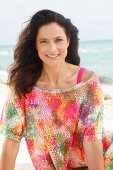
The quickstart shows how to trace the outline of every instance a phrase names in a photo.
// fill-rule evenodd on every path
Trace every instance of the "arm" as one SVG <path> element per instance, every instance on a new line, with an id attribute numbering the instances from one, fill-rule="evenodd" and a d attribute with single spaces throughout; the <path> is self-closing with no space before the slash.
<path id="1" fill-rule="evenodd" d="M 2 152 L 0 160 L 0 169 L 3 170 L 14 170 L 16 158 L 18 153 L 20 142 L 15 141 L 7 138 L 5 138 L 3 145 Z"/>
<path id="2" fill-rule="evenodd" d="M 95 141 L 84 141 L 83 143 L 85 152 L 88 165 L 89 170 L 104 170 L 104 166 L 103 153 L 103 149 L 101 140 L 97 140 Z"/>

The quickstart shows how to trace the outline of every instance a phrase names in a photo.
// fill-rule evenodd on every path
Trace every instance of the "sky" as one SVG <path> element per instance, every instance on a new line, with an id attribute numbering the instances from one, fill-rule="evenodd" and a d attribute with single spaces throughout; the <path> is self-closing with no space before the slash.
<path id="1" fill-rule="evenodd" d="M 39 10 L 46 9 L 54 10 L 55 11 L 60 13 L 64 15 L 65 17 L 70 18 L 74 25 L 78 28 L 79 32 L 79 39 L 82 41 L 98 40 L 109 39 L 113 39 L 113 0 L 0 0 L 0 45 L 12 45 L 16 43 L 19 34 L 24 27 L 25 26 L 24 22 L 28 20 L 33 14 Z"/>

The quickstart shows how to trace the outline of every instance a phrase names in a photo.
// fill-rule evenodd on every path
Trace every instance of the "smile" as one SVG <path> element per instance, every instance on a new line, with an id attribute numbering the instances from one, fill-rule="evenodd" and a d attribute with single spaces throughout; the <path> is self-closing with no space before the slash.
<path id="1" fill-rule="evenodd" d="M 59 54 L 55 55 L 46 55 L 48 58 L 52 59 L 56 59 L 59 55 Z"/>

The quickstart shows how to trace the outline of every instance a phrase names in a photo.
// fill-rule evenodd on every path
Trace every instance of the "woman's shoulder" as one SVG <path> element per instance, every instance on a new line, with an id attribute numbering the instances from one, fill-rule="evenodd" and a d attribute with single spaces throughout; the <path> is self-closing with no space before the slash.
<path id="1" fill-rule="evenodd" d="M 97 74 L 91 70 L 88 69 L 84 67 L 73 65 L 71 65 L 73 71 L 78 77 L 80 74 L 81 78 L 81 82 L 86 82 L 95 75 Z"/>
<path id="2" fill-rule="evenodd" d="M 22 94 L 21 97 L 17 94 L 15 92 L 14 88 L 8 87 L 6 99 L 5 103 L 6 102 L 8 105 L 9 103 L 14 105 L 18 104 L 21 105 L 19 104 L 23 105 L 25 101 L 25 98 Z"/>
<path id="3" fill-rule="evenodd" d="M 89 93 L 93 95 L 90 96 L 94 97 L 95 96 L 96 100 L 97 98 L 102 100 L 103 102 L 104 97 L 104 93 L 102 87 L 101 88 L 101 83 L 100 83 L 98 75 L 94 72 L 90 70 L 86 69 L 85 70 L 82 77 L 82 81 L 87 83 L 84 84 L 86 84 L 89 90 Z"/>
<path id="4" fill-rule="evenodd" d="M 81 82 L 82 82 L 92 89 L 101 88 L 101 84 L 98 76 L 97 73 L 93 72 L 95 71 L 89 70 L 85 68 L 81 77 Z"/>
<path id="5" fill-rule="evenodd" d="M 74 76 L 74 80 L 75 78 L 78 85 L 78 81 L 80 83 L 88 84 L 93 81 L 99 81 L 98 76 L 95 72 L 84 67 L 71 64 L 70 63 L 71 67 L 71 70 Z"/>
<path id="6" fill-rule="evenodd" d="M 96 73 L 92 72 L 94 71 L 89 70 L 86 68 L 84 68 L 84 70 L 81 76 L 81 82 L 86 82 L 90 79 L 95 77 L 96 75 L 97 77 Z M 80 69 L 81 69 L 81 68 L 80 67 Z"/>

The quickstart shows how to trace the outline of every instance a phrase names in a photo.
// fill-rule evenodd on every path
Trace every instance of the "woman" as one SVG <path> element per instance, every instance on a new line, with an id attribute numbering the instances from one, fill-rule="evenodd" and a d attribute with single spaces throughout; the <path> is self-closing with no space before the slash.
<path id="1" fill-rule="evenodd" d="M 33 16 L 26 27 L 21 33 L 18 40 L 14 53 L 14 61 L 9 70 L 8 86 L 12 89 L 4 109 L 1 120 L 1 130 L 5 135 L 5 139 L 1 159 L 1 170 L 13 170 L 15 165 L 16 156 L 17 156 L 21 139 L 25 137 L 26 142 L 31 159 L 36 170 L 60 170 L 81 169 L 86 167 L 90 170 L 104 170 L 103 150 L 102 141 L 102 116 L 103 94 L 96 74 L 86 69 L 79 67 L 80 59 L 78 53 L 78 30 L 71 22 L 71 21 L 60 14 L 50 10 L 42 10 L 33 15 Z"/>

